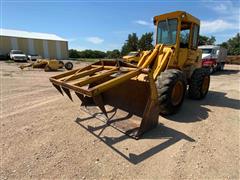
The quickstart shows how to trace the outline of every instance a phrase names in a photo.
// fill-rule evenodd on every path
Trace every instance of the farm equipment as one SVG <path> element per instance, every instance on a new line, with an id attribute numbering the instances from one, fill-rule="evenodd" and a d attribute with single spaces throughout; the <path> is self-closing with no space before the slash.
<path id="1" fill-rule="evenodd" d="M 197 49 L 200 21 L 188 13 L 181 11 L 177 11 L 153 17 L 157 31 L 156 44 L 154 50 L 145 52 L 136 66 L 122 61 L 100 61 L 87 66 L 57 75 L 50 78 L 51 83 L 61 94 L 65 93 L 73 101 L 70 90 L 74 92 L 82 102 L 81 106 L 85 107 L 89 113 L 130 136 L 137 139 L 145 132 L 157 126 L 159 114 L 166 115 L 176 113 L 182 105 L 187 87 L 188 85 L 188 94 L 190 98 L 197 99 L 201 99 L 205 97 L 208 91 L 210 81 L 210 77 L 208 71 L 201 67 L 201 51 Z"/>
<path id="2" fill-rule="evenodd" d="M 133 64 L 138 63 L 141 58 L 145 52 L 146 51 L 140 51 L 142 52 L 138 51 L 133 51 L 131 52 L 125 56 L 122 57 L 125 62 L 132 63 Z"/>
<path id="3" fill-rule="evenodd" d="M 64 67 L 68 70 L 72 70 L 73 66 L 74 65 L 70 62 L 68 62 L 64 64 L 64 62 L 62 61 L 54 60 L 50 60 L 40 59 L 35 62 L 25 65 L 21 65 L 19 68 L 23 69 L 27 67 L 38 68 L 44 69 L 46 71 L 55 71 L 59 69 Z"/>

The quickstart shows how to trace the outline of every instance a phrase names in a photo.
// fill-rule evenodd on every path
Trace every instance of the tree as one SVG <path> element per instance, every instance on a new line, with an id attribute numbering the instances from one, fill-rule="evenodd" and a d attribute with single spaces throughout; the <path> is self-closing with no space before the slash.
<path id="1" fill-rule="evenodd" d="M 79 58 L 80 57 L 78 51 L 73 49 L 70 49 L 69 52 L 69 57 L 72 58 Z"/>
<path id="2" fill-rule="evenodd" d="M 147 33 L 146 33 L 142 35 L 138 42 L 138 46 L 141 51 L 144 50 L 151 50 L 153 47 L 152 43 L 153 41 L 153 33 L 151 32 Z"/>
<path id="3" fill-rule="evenodd" d="M 79 51 L 72 49 L 70 49 L 69 52 L 69 57 L 72 58 L 104 58 L 106 57 L 106 53 L 102 51 L 94 50 L 86 49 L 88 50 Z"/>
<path id="4" fill-rule="evenodd" d="M 228 54 L 231 55 L 240 55 L 240 35 L 238 32 L 235 37 L 231 38 L 226 42 L 224 42 L 221 44 L 219 45 L 221 46 L 227 49 L 228 49 Z"/>
<path id="5" fill-rule="evenodd" d="M 216 38 L 213 36 L 212 35 L 209 39 L 209 37 L 200 35 L 199 37 L 199 41 L 198 45 L 214 45 L 216 41 Z"/>
<path id="6" fill-rule="evenodd" d="M 120 56 L 121 55 L 119 50 L 117 49 L 116 49 L 112 51 L 107 51 L 106 53 L 106 57 L 110 59 L 119 58 Z"/>
<path id="7" fill-rule="evenodd" d="M 125 55 L 129 53 L 130 51 L 128 46 L 126 42 L 125 42 L 123 46 L 122 47 L 121 51 L 121 55 Z"/>
<path id="8" fill-rule="evenodd" d="M 122 48 L 121 53 L 123 55 L 125 55 L 131 51 L 137 51 L 138 49 L 138 38 L 136 34 L 137 33 L 131 33 L 133 34 L 129 34 L 128 37 L 128 38 L 124 44 Z"/>

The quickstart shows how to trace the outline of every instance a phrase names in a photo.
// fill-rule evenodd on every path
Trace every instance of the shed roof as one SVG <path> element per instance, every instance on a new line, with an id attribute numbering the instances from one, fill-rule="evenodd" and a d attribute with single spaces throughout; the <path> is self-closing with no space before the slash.
<path id="1" fill-rule="evenodd" d="M 38 39 L 50 40 L 63 41 L 67 41 L 67 40 L 60 37 L 54 34 L 41 33 L 33 32 L 24 31 L 8 29 L 4 29 L 0 28 L 0 36 L 4 36 L 17 37 L 25 38 Z"/>

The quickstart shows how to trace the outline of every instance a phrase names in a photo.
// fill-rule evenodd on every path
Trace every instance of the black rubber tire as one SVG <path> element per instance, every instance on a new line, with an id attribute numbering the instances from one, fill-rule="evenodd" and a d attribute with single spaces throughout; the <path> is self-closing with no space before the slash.
<path id="1" fill-rule="evenodd" d="M 160 76 L 158 76 L 156 83 L 157 90 L 158 94 L 158 100 L 160 108 L 160 114 L 165 115 L 175 114 L 180 108 L 183 102 L 186 90 L 186 81 L 183 74 L 180 70 L 174 69 L 170 69 L 161 73 Z M 172 100 L 172 92 L 174 88 L 175 84 L 179 81 L 183 86 L 183 90 L 181 95 L 182 95 L 181 99 L 179 103 L 175 105 L 174 104 Z"/>
<path id="2" fill-rule="evenodd" d="M 221 63 L 220 67 L 220 71 L 223 71 L 224 69 L 225 63 Z"/>
<path id="3" fill-rule="evenodd" d="M 188 96 L 192 99 L 198 99 L 196 100 L 202 99 L 207 95 L 209 88 L 210 80 L 210 74 L 208 70 L 204 68 L 200 68 L 195 70 L 194 71 L 191 77 L 189 84 L 188 92 Z M 202 88 L 203 86 L 204 78 L 207 77 L 209 78 L 209 80 L 207 90 L 204 92 Z"/>
<path id="4" fill-rule="evenodd" d="M 64 66 L 64 62 L 60 60 L 59 63 L 60 64 L 63 66 L 61 68 L 65 67 Z"/>
<path id="5" fill-rule="evenodd" d="M 66 62 L 68 63 L 64 63 L 66 64 L 64 65 L 67 70 L 72 70 L 73 68 L 73 63 L 71 62 Z"/>

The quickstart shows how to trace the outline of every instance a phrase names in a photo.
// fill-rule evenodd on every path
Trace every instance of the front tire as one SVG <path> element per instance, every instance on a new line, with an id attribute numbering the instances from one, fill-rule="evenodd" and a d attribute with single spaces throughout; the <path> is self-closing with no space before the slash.
<path id="1" fill-rule="evenodd" d="M 199 68 L 194 71 L 191 77 L 189 85 L 188 94 L 191 99 L 203 99 L 206 95 L 208 93 L 210 82 L 210 77 L 209 73 L 206 69 L 202 68 Z"/>
<path id="2" fill-rule="evenodd" d="M 66 62 L 68 63 L 64 63 L 66 64 L 64 65 L 67 70 L 72 70 L 73 69 L 73 65 L 72 62 Z"/>
<path id="3" fill-rule="evenodd" d="M 157 80 L 156 84 L 157 88 L 159 105 L 160 105 L 160 114 L 164 115 L 168 115 L 176 113 L 180 108 L 183 102 L 186 89 L 186 82 L 183 74 L 180 70 L 174 69 L 170 69 L 161 73 Z"/>

